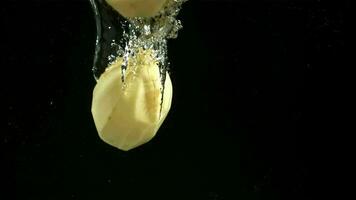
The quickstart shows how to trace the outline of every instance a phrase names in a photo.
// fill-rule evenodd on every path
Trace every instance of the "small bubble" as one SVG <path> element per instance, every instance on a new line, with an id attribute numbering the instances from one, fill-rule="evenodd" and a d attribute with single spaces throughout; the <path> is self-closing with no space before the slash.
<path id="1" fill-rule="evenodd" d="M 147 35 L 151 34 L 150 25 L 144 25 L 144 34 Z"/>

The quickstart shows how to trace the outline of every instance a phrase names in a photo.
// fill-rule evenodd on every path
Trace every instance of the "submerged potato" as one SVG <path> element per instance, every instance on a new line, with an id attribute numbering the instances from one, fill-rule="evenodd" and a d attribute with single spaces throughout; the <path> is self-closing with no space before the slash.
<path id="1" fill-rule="evenodd" d="M 123 16 L 126 17 L 152 17 L 156 15 L 162 8 L 166 0 L 106 0 L 106 2 Z"/>
<path id="2" fill-rule="evenodd" d="M 123 84 L 122 79 L 122 73 L 121 66 L 123 62 L 123 58 L 118 58 L 100 77 L 93 91 L 92 113 L 97 130 L 101 139 L 107 143 L 122 150 L 129 150 L 147 142 L 154 137 L 169 111 L 171 105 L 172 95 L 172 84 L 168 72 L 166 76 L 164 93 L 163 97 L 162 110 L 161 109 L 161 81 L 159 69 L 157 63 L 152 57 L 150 51 L 145 50 L 137 52 L 135 59 L 129 58 L 125 75 L 125 80 Z"/>

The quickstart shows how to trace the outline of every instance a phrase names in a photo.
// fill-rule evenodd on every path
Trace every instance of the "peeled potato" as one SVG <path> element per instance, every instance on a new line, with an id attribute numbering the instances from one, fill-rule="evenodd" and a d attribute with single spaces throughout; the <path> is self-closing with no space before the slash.
<path id="1" fill-rule="evenodd" d="M 172 95 L 172 84 L 168 73 L 166 74 L 165 87 L 163 97 L 162 110 L 161 107 L 161 96 L 162 98 L 160 73 L 157 63 L 153 58 L 149 50 L 141 50 L 136 54 L 135 59 L 129 57 L 125 77 L 125 81 L 122 83 L 122 73 L 121 66 L 123 62 L 123 58 L 118 58 L 100 77 L 93 91 L 92 113 L 97 130 L 101 139 L 111 145 L 125 151 L 129 150 L 145 143 L 153 138 L 170 110 Z"/>
<path id="2" fill-rule="evenodd" d="M 162 8 L 166 0 L 106 0 L 106 2 L 123 16 L 126 17 L 152 17 L 156 15 Z"/>

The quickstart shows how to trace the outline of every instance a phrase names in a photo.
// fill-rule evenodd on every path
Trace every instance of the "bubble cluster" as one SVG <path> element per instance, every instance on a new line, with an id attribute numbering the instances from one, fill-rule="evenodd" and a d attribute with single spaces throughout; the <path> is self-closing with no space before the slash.
<path id="1" fill-rule="evenodd" d="M 97 80 L 107 67 L 114 62 L 118 57 L 122 57 L 126 62 L 130 56 L 132 59 L 139 49 L 152 49 L 159 66 L 164 82 L 164 75 L 169 65 L 167 50 L 167 39 L 176 38 L 180 29 L 182 28 L 181 22 L 176 18 L 181 8 L 181 6 L 186 0 L 167 0 L 167 1 L 163 9 L 154 17 L 142 17 L 126 18 L 122 16 L 117 12 L 103 0 L 91 0 L 92 6 L 94 10 L 97 26 L 97 33 L 96 48 L 93 69 L 93 73 L 96 80 Z M 121 70 L 125 70 L 126 67 L 125 62 Z"/>

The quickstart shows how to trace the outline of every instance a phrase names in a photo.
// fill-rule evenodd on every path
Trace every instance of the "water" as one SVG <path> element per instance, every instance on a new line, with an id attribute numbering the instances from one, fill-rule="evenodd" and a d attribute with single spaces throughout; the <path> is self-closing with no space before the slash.
<path id="1" fill-rule="evenodd" d="M 97 34 L 96 47 L 93 66 L 92 68 L 94 77 L 97 80 L 107 67 L 120 57 L 123 58 L 122 70 L 123 74 L 122 81 L 125 82 L 125 71 L 128 59 L 133 57 L 133 62 L 135 62 L 135 56 L 140 48 L 141 49 L 148 50 L 149 49 L 153 51 L 153 55 L 157 62 L 160 69 L 162 83 L 162 87 L 165 80 L 165 75 L 169 66 L 167 50 L 167 39 L 176 38 L 178 33 L 178 30 L 182 28 L 181 22 L 176 18 L 182 5 L 186 0 L 169 0 L 156 17 L 148 18 L 139 17 L 126 19 L 113 9 L 103 0 L 90 0 L 94 11 L 97 27 Z"/>

